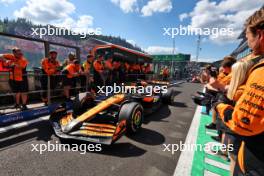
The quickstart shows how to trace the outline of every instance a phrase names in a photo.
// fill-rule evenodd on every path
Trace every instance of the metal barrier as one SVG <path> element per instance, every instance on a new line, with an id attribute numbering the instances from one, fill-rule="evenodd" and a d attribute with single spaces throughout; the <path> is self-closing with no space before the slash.
<path id="1" fill-rule="evenodd" d="M 57 86 L 53 89 L 51 89 L 51 81 L 49 75 L 48 77 L 47 86 L 47 90 L 42 89 L 41 80 L 40 82 L 40 77 L 44 75 L 44 74 L 38 72 L 36 73 L 30 71 L 25 75 L 27 78 L 28 85 L 30 90 L 26 93 L 31 96 L 35 94 L 37 94 L 38 99 L 40 95 L 45 92 L 47 93 L 47 98 L 49 106 L 51 103 L 51 99 L 56 98 L 63 98 L 63 93 L 62 95 L 63 90 L 62 77 L 66 75 L 61 74 L 57 74 Z M 13 93 L 10 87 L 8 82 L 9 80 L 9 73 L 7 72 L 0 72 L 0 99 L 6 98 L 7 97 L 11 98 L 11 96 L 15 96 L 15 93 Z M 90 84 L 89 77 L 90 77 L 94 76 L 89 74 L 90 75 L 83 75 L 87 77 L 86 78 L 84 85 L 85 86 L 81 86 L 81 80 L 77 78 L 77 81 L 76 86 L 71 88 L 70 90 L 75 90 L 73 91 L 78 92 L 87 91 Z M 140 79 L 143 75 L 145 78 L 145 80 L 158 79 L 158 75 L 150 74 L 127 74 L 127 77 L 131 76 L 135 77 L 135 80 Z M 7 106 L 3 104 L 0 105 L 0 110 L 5 108 Z M 127 80 L 123 80 L 123 82 L 127 82 Z"/>

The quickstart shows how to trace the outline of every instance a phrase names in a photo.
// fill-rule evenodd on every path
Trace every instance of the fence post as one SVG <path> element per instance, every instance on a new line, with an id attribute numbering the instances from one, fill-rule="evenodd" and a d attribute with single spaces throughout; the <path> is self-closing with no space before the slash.
<path id="1" fill-rule="evenodd" d="M 50 76 L 48 76 L 48 88 L 47 92 L 48 96 L 47 94 L 48 100 L 48 105 L 52 104 L 51 103 L 51 96 L 50 83 Z"/>
<path id="2" fill-rule="evenodd" d="M 49 44 L 46 40 L 44 43 L 45 55 L 45 57 L 48 57 L 49 56 L 49 52 L 50 48 Z"/>

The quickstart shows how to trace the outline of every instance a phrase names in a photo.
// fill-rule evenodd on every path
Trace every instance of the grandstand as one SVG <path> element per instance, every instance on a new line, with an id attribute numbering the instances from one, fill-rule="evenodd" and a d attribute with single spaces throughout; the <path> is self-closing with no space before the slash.
<path id="1" fill-rule="evenodd" d="M 241 41 L 237 47 L 231 54 L 233 56 L 237 58 L 238 60 L 243 58 L 247 56 L 251 53 L 251 51 L 247 44 L 245 33 L 245 29 L 239 36 L 238 39 L 241 39 Z"/>

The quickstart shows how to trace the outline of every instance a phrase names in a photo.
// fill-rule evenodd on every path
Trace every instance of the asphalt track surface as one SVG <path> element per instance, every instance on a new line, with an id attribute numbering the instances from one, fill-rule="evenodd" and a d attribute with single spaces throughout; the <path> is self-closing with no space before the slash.
<path id="1" fill-rule="evenodd" d="M 83 155 L 76 151 L 46 152 L 40 155 L 39 152 L 31 151 L 33 149 L 32 144 L 43 144 L 49 141 L 54 144 L 59 140 L 54 134 L 48 122 L 43 122 L 20 129 L 14 130 L 4 134 L 0 134 L 0 176 L 11 175 L 67 175 L 98 175 L 102 176 L 106 175 L 131 176 L 154 176 L 173 175 L 180 154 L 180 150 L 173 154 L 168 151 L 162 151 L 166 148 L 162 144 L 177 144 L 184 143 L 187 134 L 195 111 L 196 106 L 192 101 L 190 95 L 201 89 L 202 85 L 190 83 L 184 83 L 175 87 L 176 92 L 175 103 L 170 106 L 163 106 L 158 112 L 146 117 L 141 132 L 135 136 L 131 137 L 124 136 L 112 146 L 103 146 L 101 152 L 88 152 Z M 72 143 L 80 143 L 77 141 L 69 141 Z"/>

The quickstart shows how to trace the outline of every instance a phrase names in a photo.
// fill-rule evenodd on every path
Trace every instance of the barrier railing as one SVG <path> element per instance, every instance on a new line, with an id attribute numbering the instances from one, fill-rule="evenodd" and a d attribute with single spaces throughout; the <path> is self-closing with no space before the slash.
<path id="1" fill-rule="evenodd" d="M 41 94 L 46 92 L 47 94 L 47 102 L 49 106 L 51 104 L 51 100 L 55 98 L 63 98 L 63 87 L 62 80 L 64 75 L 60 73 L 61 74 L 54 75 L 58 78 L 57 79 L 56 85 L 54 89 L 51 89 L 51 81 L 50 77 L 44 74 L 40 73 L 34 73 L 33 71 L 29 71 L 26 75 L 22 75 L 26 77 L 29 88 L 28 92 L 25 92 L 30 96 L 28 97 L 32 97 L 32 95 L 37 95 L 36 98 L 37 100 L 41 100 L 40 98 Z M 6 99 L 9 99 L 9 102 L 12 102 L 12 98 L 16 95 L 12 91 L 10 86 L 8 82 L 9 80 L 9 72 L 0 72 L 0 110 L 2 110 L 6 109 L 8 103 L 6 103 Z M 85 82 L 83 83 L 82 84 L 80 78 L 77 78 L 75 86 L 70 88 L 70 91 L 76 92 L 74 93 L 87 91 L 89 87 L 91 82 L 89 81 L 92 76 L 94 75 L 90 74 L 81 74 L 81 75 L 86 77 Z M 155 79 L 159 79 L 160 75 L 150 74 L 126 74 L 126 77 L 132 77 L 135 79 L 133 80 L 141 79 L 144 75 L 144 79 L 148 80 Z M 41 82 L 41 77 L 43 76 L 47 76 L 47 89 L 42 89 L 43 86 Z M 120 80 L 123 82 L 127 82 L 127 80 Z M 38 101 L 41 102 L 43 101 Z"/>

